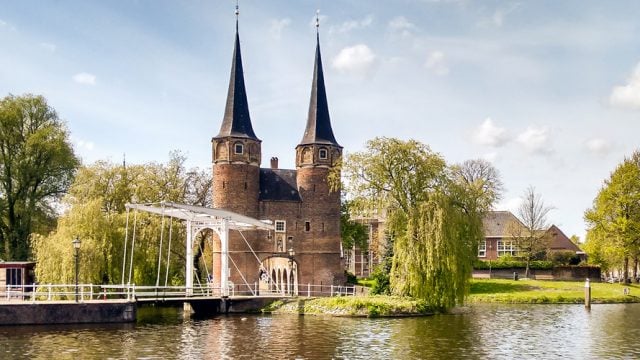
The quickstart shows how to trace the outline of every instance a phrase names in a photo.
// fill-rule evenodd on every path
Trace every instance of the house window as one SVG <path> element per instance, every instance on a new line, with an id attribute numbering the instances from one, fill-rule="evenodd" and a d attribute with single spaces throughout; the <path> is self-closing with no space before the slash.
<path id="1" fill-rule="evenodd" d="M 234 153 L 237 154 L 243 154 L 244 152 L 244 147 L 242 143 L 236 143 L 234 146 Z"/>
<path id="2" fill-rule="evenodd" d="M 275 223 L 275 231 L 278 232 L 285 232 L 286 230 L 286 222 L 283 220 L 276 220 Z"/>
<path id="3" fill-rule="evenodd" d="M 486 257 L 486 241 L 482 241 L 484 242 L 479 243 L 478 248 L 478 257 Z"/>
<path id="4" fill-rule="evenodd" d="M 7 268 L 6 271 L 6 285 L 20 286 L 23 285 L 22 280 L 22 269 L 18 268 Z"/>
<path id="5" fill-rule="evenodd" d="M 310 231 L 310 223 L 311 222 L 307 221 L 305 223 L 305 231 L 308 232 Z"/>
<path id="6" fill-rule="evenodd" d="M 498 257 L 505 256 L 516 256 L 517 252 L 516 245 L 513 241 L 509 240 L 505 241 L 506 240 L 498 240 L 497 245 L 497 255 Z"/>
<path id="7" fill-rule="evenodd" d="M 328 157 L 328 153 L 327 149 L 320 149 L 319 152 L 319 158 L 323 160 L 327 159 Z"/>

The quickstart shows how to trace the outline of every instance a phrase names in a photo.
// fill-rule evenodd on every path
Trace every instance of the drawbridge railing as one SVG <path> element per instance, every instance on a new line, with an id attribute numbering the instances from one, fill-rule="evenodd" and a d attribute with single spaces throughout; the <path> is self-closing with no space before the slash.
<path id="1" fill-rule="evenodd" d="M 25 301 L 35 302 L 58 301 L 74 301 L 77 296 L 78 301 L 101 301 L 116 300 L 139 301 L 163 301 L 193 298 L 223 298 L 223 292 L 220 287 L 208 286 L 196 286 L 192 287 L 180 286 L 141 286 L 133 284 L 113 285 L 78 284 L 77 289 L 75 284 L 34 284 L 19 286 L 8 286 L 4 289 L 0 289 L 0 302 Z M 299 284 L 290 288 L 262 288 L 257 284 L 250 286 L 238 284 L 229 284 L 227 293 L 229 297 L 294 297 L 298 296 L 309 297 L 351 296 L 363 294 L 354 286 Z"/>

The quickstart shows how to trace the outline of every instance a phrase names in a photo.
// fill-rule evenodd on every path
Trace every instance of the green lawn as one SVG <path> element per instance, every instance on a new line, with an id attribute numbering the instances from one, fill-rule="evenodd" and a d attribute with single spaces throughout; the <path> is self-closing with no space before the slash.
<path id="1" fill-rule="evenodd" d="M 277 301 L 264 308 L 262 311 L 266 313 L 282 313 L 316 315 L 351 316 L 369 316 L 367 317 L 390 316 L 423 315 L 431 314 L 434 312 L 429 309 L 424 301 L 404 297 L 382 296 L 357 296 L 335 297 L 309 298 L 302 297 L 290 299 L 285 299 Z"/>
<path id="2" fill-rule="evenodd" d="M 471 284 L 470 295 L 467 300 L 468 303 L 584 303 L 584 282 L 531 280 L 521 280 L 517 281 L 500 279 L 474 279 Z M 640 302 L 640 286 L 636 284 L 627 284 L 591 283 L 592 303 L 607 303 Z M 624 295 L 624 287 L 630 289 L 630 295 Z"/>

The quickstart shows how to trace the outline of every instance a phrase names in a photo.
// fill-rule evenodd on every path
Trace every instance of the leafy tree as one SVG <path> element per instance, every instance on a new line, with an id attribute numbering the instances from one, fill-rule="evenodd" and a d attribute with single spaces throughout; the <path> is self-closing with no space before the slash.
<path id="1" fill-rule="evenodd" d="M 629 258 L 636 259 L 640 253 L 640 151 L 635 151 L 630 158 L 626 158 L 622 163 L 618 165 L 604 184 L 594 200 L 593 207 L 585 211 L 585 219 L 589 226 L 587 234 L 587 243 L 585 247 L 592 258 L 592 262 L 599 261 L 607 267 L 612 267 L 616 264 L 621 267 L 625 282 L 629 279 Z"/>
<path id="2" fill-rule="evenodd" d="M 530 262 L 544 256 L 549 246 L 550 239 L 546 231 L 549 227 L 547 215 L 554 208 L 545 205 L 540 194 L 536 193 L 534 187 L 530 186 L 525 191 L 523 200 L 517 210 L 517 214 L 521 223 L 510 223 L 507 227 L 507 231 L 512 237 L 516 243 L 518 253 L 517 255 L 525 261 L 525 278 L 529 278 Z"/>
<path id="3" fill-rule="evenodd" d="M 375 281 L 371 289 L 372 294 L 388 295 L 391 293 L 390 286 L 390 275 L 393 263 L 393 238 L 389 238 L 386 244 L 385 243 L 385 248 L 381 263 L 375 268 L 372 274 L 372 277 Z"/>
<path id="4" fill-rule="evenodd" d="M 368 142 L 366 151 L 354 153 L 346 158 L 343 167 L 347 192 L 351 197 L 353 206 L 363 211 L 387 209 L 387 231 L 393 239 L 393 257 L 389 281 L 391 292 L 400 295 L 407 295 L 425 299 L 433 307 L 445 309 L 462 302 L 467 291 L 473 261 L 477 253 L 477 245 L 482 236 L 482 216 L 492 201 L 485 198 L 478 181 L 465 178 L 457 167 L 449 168 L 441 156 L 431 151 L 428 146 L 413 140 L 405 141 L 389 138 L 376 138 Z"/>
<path id="5" fill-rule="evenodd" d="M 367 250 L 368 246 L 367 242 L 368 238 L 367 227 L 361 223 L 358 222 L 351 219 L 349 208 L 349 201 L 344 201 L 341 206 L 341 237 L 344 250 L 345 249 L 350 249 L 355 246 L 363 251 Z"/>
<path id="6" fill-rule="evenodd" d="M 465 201 L 471 203 L 471 208 L 490 209 L 493 204 L 500 200 L 504 187 L 498 170 L 488 161 L 481 159 L 467 160 L 460 164 L 453 166 L 453 172 L 454 176 L 459 183 L 465 185 L 461 187 L 465 192 L 464 197 Z"/>
<path id="7" fill-rule="evenodd" d="M 136 242 L 134 254 L 132 277 L 132 283 L 150 285 L 158 282 L 163 284 L 166 275 L 170 284 L 184 281 L 183 271 L 185 259 L 184 246 L 175 240 L 185 238 L 184 228 L 176 221 L 172 222 L 172 241 L 170 264 L 166 260 L 166 254 L 169 226 L 168 218 L 163 224 L 161 217 L 141 212 L 129 212 L 128 256 L 123 265 L 125 230 L 127 222 L 126 203 L 156 203 L 162 201 L 206 205 L 209 198 L 203 194 L 210 183 L 205 173 L 196 169 L 187 171 L 184 166 L 185 157 L 174 151 L 166 164 L 151 163 L 140 165 L 118 165 L 102 161 L 80 168 L 75 180 L 63 202 L 68 209 L 61 217 L 57 229 L 48 236 L 39 236 L 34 239 L 34 252 L 37 263 L 36 274 L 40 282 L 62 283 L 73 279 L 73 250 L 69 242 L 77 236 L 82 242 L 80 253 L 82 258 L 80 273 L 82 282 L 101 283 L 119 283 L 123 280 L 128 282 L 130 249 L 132 239 L 134 218 L 136 223 Z M 163 253 L 159 254 L 159 239 L 163 227 L 164 233 Z M 201 259 L 202 255 L 197 249 L 195 258 Z"/>
<path id="8" fill-rule="evenodd" d="M 66 191 L 72 182 L 75 171 L 79 165 L 79 161 L 74 153 L 65 124 L 59 119 L 55 110 L 49 106 L 43 97 L 30 95 L 18 96 L 10 95 L 0 100 L 0 257 L 13 260 L 27 260 L 31 254 L 29 239 L 34 229 L 44 233 L 50 228 L 54 214 L 53 205 Z"/>
<path id="9" fill-rule="evenodd" d="M 569 239 L 572 243 L 581 248 L 582 244 L 580 241 L 580 237 L 574 234 Z"/>

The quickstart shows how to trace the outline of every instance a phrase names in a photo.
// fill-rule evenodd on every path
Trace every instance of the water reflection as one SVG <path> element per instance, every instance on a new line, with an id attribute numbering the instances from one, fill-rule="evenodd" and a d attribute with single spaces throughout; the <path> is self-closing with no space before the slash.
<path id="1" fill-rule="evenodd" d="M 236 359 L 241 358 L 312 359 L 450 359 L 575 358 L 588 359 L 611 358 L 640 358 L 640 352 L 634 341 L 640 337 L 640 304 L 624 305 L 595 305 L 589 313 L 580 305 L 497 305 L 475 306 L 457 315 L 442 315 L 427 317 L 390 319 L 337 318 L 308 316 L 265 316 L 243 315 L 225 316 L 204 320 L 183 319 L 179 310 L 154 309 L 142 311 L 138 324 L 122 324 L 79 326 L 22 326 L 0 327 L 0 358 L 61 359 L 137 359 Z"/>

